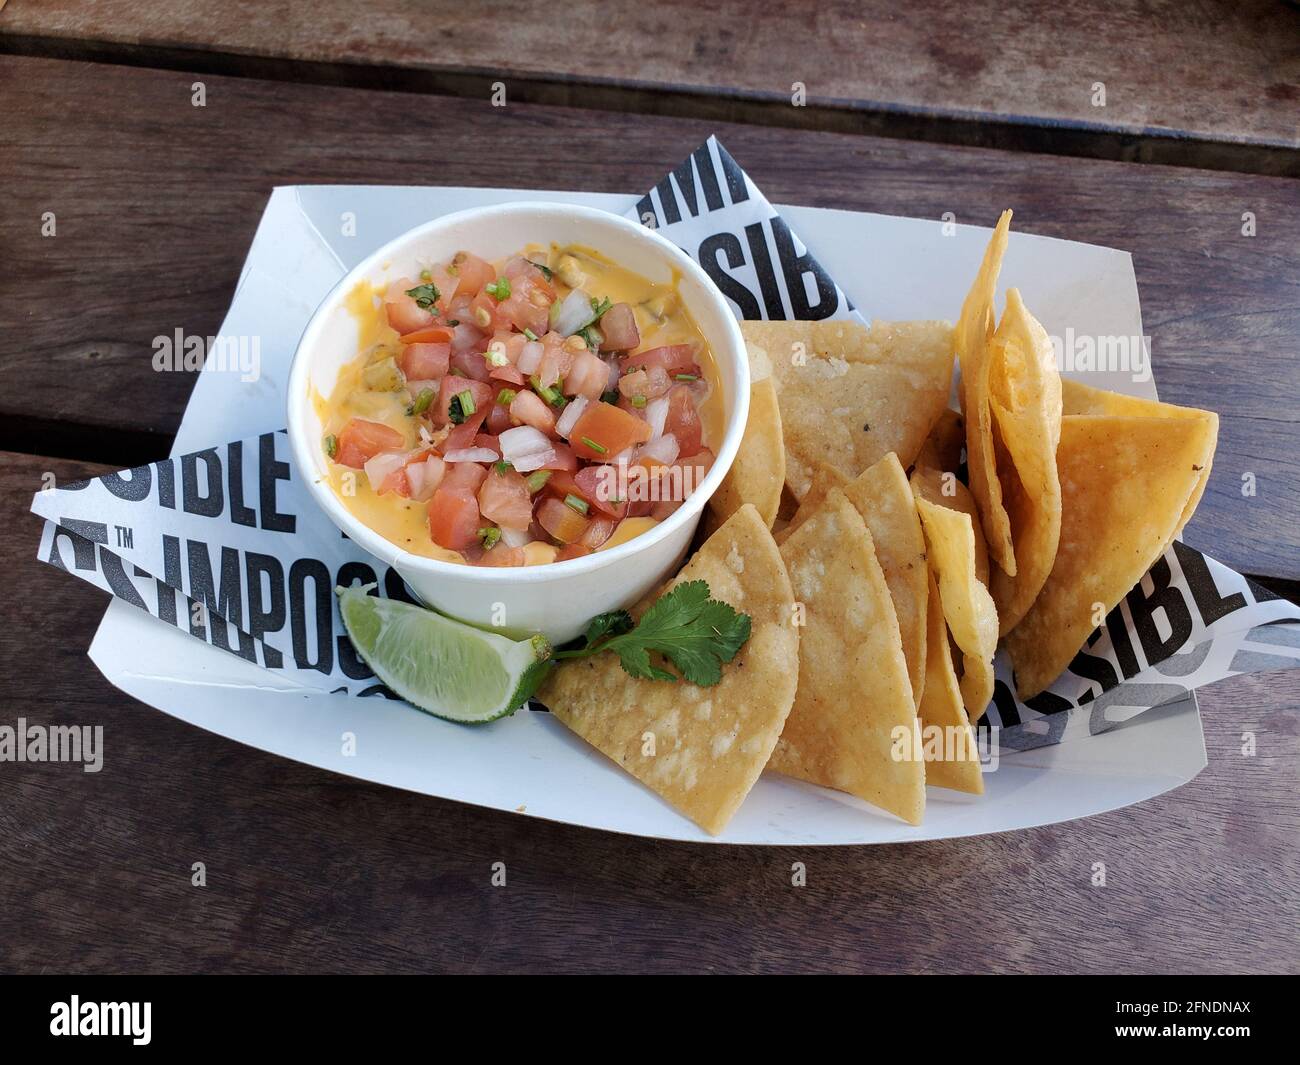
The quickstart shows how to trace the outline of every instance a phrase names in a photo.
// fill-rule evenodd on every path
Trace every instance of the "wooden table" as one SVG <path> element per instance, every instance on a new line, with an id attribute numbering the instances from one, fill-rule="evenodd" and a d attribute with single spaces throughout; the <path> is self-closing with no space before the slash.
<path id="1" fill-rule="evenodd" d="M 215 332 L 270 188 L 294 182 L 446 183 L 641 190 L 714 131 L 774 200 L 991 224 L 1001 206 L 1015 206 L 1018 229 L 1132 250 L 1163 397 L 1215 406 L 1223 421 L 1211 488 L 1187 534 L 1188 541 L 1294 597 L 1300 575 L 1300 92 L 1294 43 L 1300 12 L 1281 3 L 1205 5 L 977 3 L 950 17 L 941 5 L 825 4 L 811 17 L 797 5 L 646 5 L 577 3 L 573 22 L 507 28 L 473 4 L 430 25 L 427 5 L 389 0 L 361 9 L 350 3 L 227 5 L 12 0 L 0 12 L 0 249 L 0 459 L 10 591 L 0 609 L 0 661 L 10 679 L 3 721 L 104 725 L 105 771 L 0 764 L 0 969 L 23 971 L 1047 971 L 1300 970 L 1300 673 L 1235 678 L 1200 692 L 1210 767 L 1182 790 L 1110 815 L 1008 835 L 903 846 L 831 849 L 706 847 L 650 842 L 485 811 L 331 775 L 206 734 L 120 695 L 84 657 L 105 598 L 34 560 L 38 522 L 25 511 L 43 473 L 76 477 L 165 455 L 193 381 L 150 371 L 151 338 L 162 331 Z M 509 887 L 489 887 L 492 862 L 508 863 Z M 488 105 L 491 83 L 507 83 L 508 107 Z M 807 863 L 808 886 L 791 887 L 791 862 Z M 190 887 L 192 862 L 206 863 L 208 887 Z M 1107 863 L 1108 887 L 1090 886 L 1093 862 Z M 40 236 L 44 211 L 57 213 L 57 237 Z M 1257 733 L 1258 756 L 1240 755 L 1245 730 Z M 1242 473 L 1255 473 L 1260 494 L 1241 497 Z M 789 106 L 796 81 L 807 85 L 808 107 Z M 195 80 L 206 83 L 207 107 L 190 105 Z M 1106 108 L 1089 103 L 1096 82 L 1106 82 Z M 1254 238 L 1241 235 L 1244 211 L 1258 220 Z"/>

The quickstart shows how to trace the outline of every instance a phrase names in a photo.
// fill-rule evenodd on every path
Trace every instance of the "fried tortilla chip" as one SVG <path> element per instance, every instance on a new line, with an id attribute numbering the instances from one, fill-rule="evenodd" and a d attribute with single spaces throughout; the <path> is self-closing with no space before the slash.
<path id="1" fill-rule="evenodd" d="M 719 525 L 746 503 L 753 504 L 770 529 L 777 516 L 785 477 L 785 453 L 779 409 L 774 382 L 769 375 L 752 381 L 748 421 L 736 458 L 727 475 L 709 502 L 711 518 Z"/>
<path id="2" fill-rule="evenodd" d="M 972 720 L 979 720 L 992 697 L 993 685 L 992 662 L 998 638 L 997 614 L 993 599 L 978 574 L 977 549 L 981 536 L 972 514 L 932 499 L 926 485 L 930 471 L 916 470 L 913 477 L 912 486 L 925 535 L 929 563 L 936 576 L 942 609 L 953 639 L 963 654 L 963 672 L 960 683 L 964 703 Z"/>
<path id="3" fill-rule="evenodd" d="M 823 507 L 831 490 L 841 490 L 862 516 L 871 533 L 877 558 L 891 593 L 915 701 L 920 699 L 925 677 L 925 620 L 926 586 L 925 543 L 910 486 L 898 458 L 890 453 L 852 481 L 837 469 L 820 463 L 815 469 L 812 483 L 791 522 L 775 536 L 779 544 L 784 543 L 806 520 Z"/>
<path id="4" fill-rule="evenodd" d="M 840 491 L 832 490 L 824 506 L 810 517 L 781 548 L 797 601 L 804 609 L 796 701 L 774 751 L 770 769 L 857 796 L 914 824 L 921 823 L 925 800 L 923 757 L 895 757 L 900 734 L 908 737 L 903 749 L 920 753 L 918 723 L 892 601 L 868 529 L 855 508 Z"/>
<path id="5" fill-rule="evenodd" d="M 1016 570 L 1009 519 L 1003 505 L 1001 487 L 997 473 L 993 434 L 993 417 L 990 405 L 991 340 L 994 332 L 994 300 L 1001 262 L 1006 250 L 1012 211 L 1004 211 L 996 226 L 974 282 L 965 300 L 956 330 L 956 345 L 961 368 L 963 409 L 966 425 L 966 440 L 969 483 L 977 503 L 990 554 L 1008 575 L 1015 576 Z"/>
<path id="6" fill-rule="evenodd" d="M 798 673 L 798 630 L 791 621 L 793 598 L 785 567 L 761 515 L 746 503 L 709 539 L 671 583 L 641 603 L 633 612 L 638 618 L 653 601 L 680 582 L 704 579 L 713 597 L 750 616 L 753 634 L 734 659 L 723 666 L 721 682 L 711 687 L 637 679 L 624 672 L 616 656 L 604 654 L 560 663 L 537 694 L 555 717 L 710 833 L 721 832 L 767 763 L 792 705 Z"/>
<path id="7" fill-rule="evenodd" d="M 974 498 L 969 489 L 956 478 L 955 474 L 927 468 L 918 463 L 911 477 L 911 488 L 915 497 L 926 500 L 934 505 L 958 511 L 971 516 L 975 555 L 975 570 L 978 581 L 987 587 L 989 582 L 989 558 Z"/>
<path id="8" fill-rule="evenodd" d="M 1062 411 L 1061 382 L 1051 341 L 1042 325 L 1028 312 L 1016 288 L 1007 292 L 1007 305 L 992 341 L 989 372 L 990 404 L 996 426 L 995 446 L 1003 503 L 1009 523 L 1015 559 L 1014 576 L 997 567 L 991 576 L 990 588 L 997 606 L 1001 635 L 1010 631 L 1026 613 L 1049 575 L 1057 548 L 1061 518 L 1061 497 L 1056 461 Z"/>
<path id="9" fill-rule="evenodd" d="M 963 670 L 959 683 L 962 699 L 970 721 L 977 723 L 984 715 L 993 697 L 995 684 L 995 673 L 992 661 L 963 653 Z"/>
<path id="10" fill-rule="evenodd" d="M 809 487 L 787 525 L 775 535 L 778 544 L 782 543 L 804 522 L 814 513 L 823 506 L 830 491 L 837 488 L 843 491 L 853 480 L 837 468 L 822 462 L 816 462 L 813 466 L 812 478 Z"/>
<path id="11" fill-rule="evenodd" d="M 1046 688 L 1064 671 L 1102 618 L 1133 588 L 1158 558 L 1180 525 L 1213 455 L 1217 434 L 1217 416 L 1157 418 L 1095 415 L 1065 415 L 1057 458 L 1062 491 L 1062 524 L 1059 547 L 1049 578 L 1026 616 L 1006 639 L 1021 699 L 1031 697 Z"/>
<path id="12" fill-rule="evenodd" d="M 912 491 L 899 459 L 891 452 L 842 489 L 845 495 L 863 518 L 871 534 L 877 559 L 885 577 L 894 607 L 914 700 L 919 703 L 926 678 L 926 659 L 928 579 L 925 541 Z"/>
<path id="13" fill-rule="evenodd" d="M 809 490 L 816 460 L 826 461 L 853 478 L 891 451 L 908 467 L 948 401 L 953 361 L 953 331 L 945 322 L 876 322 L 869 328 L 850 322 L 746 322 L 740 323 L 748 344 L 759 347 L 771 362 L 785 436 L 787 485 L 798 500 Z"/>
<path id="14" fill-rule="evenodd" d="M 961 414 L 950 408 L 945 408 L 936 422 L 915 460 L 916 467 L 923 466 L 937 471 L 957 474 L 960 468 L 965 442 L 965 424 Z"/>
<path id="15" fill-rule="evenodd" d="M 1066 378 L 1062 383 L 1063 413 L 1069 415 L 1097 414 L 1102 415 L 1205 419 L 1214 421 L 1217 438 L 1217 414 L 1211 411 L 1133 397 L 1088 386 Z M 1185 507 L 1184 512 L 1170 539 L 1175 538 L 1190 519 L 1207 487 L 1213 462 L 1207 460 L 1201 473 L 1200 481 Z"/>
<path id="16" fill-rule="evenodd" d="M 926 758 L 925 783 L 976 794 L 984 793 L 983 779 L 973 731 L 964 706 L 949 647 L 947 629 L 933 575 L 926 571 L 928 589 L 927 610 L 926 677 L 919 708 L 919 715 L 925 737 Z M 929 738 L 930 729 L 941 729 L 946 742 L 939 751 L 935 752 Z"/>

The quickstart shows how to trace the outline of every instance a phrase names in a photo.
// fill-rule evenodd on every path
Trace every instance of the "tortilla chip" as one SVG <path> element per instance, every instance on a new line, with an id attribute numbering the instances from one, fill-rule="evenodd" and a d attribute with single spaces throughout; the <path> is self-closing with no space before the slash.
<path id="1" fill-rule="evenodd" d="M 731 663 L 723 666 L 721 682 L 711 687 L 637 679 L 624 672 L 616 656 L 605 654 L 560 663 L 537 695 L 559 720 L 713 835 L 723 830 L 768 761 L 792 705 L 798 673 L 798 630 L 791 622 L 793 597 L 782 559 L 762 518 L 752 505 L 743 505 L 701 548 L 673 581 L 638 605 L 633 612 L 638 618 L 653 601 L 679 583 L 703 578 L 713 597 L 752 617 L 752 635 Z M 647 732 L 654 736 L 653 754 L 647 754 Z"/>
<path id="2" fill-rule="evenodd" d="M 971 722 L 976 723 L 983 717 L 993 697 L 995 684 L 995 671 L 991 660 L 963 653 L 963 670 L 959 683 L 963 704 Z"/>
<path id="3" fill-rule="evenodd" d="M 965 442 L 965 424 L 961 414 L 950 408 L 945 408 L 936 422 L 915 460 L 916 466 L 924 466 L 937 471 L 957 474 L 960 469 Z"/>
<path id="4" fill-rule="evenodd" d="M 770 359 L 785 433 L 787 484 L 798 500 L 809 490 L 815 461 L 827 461 L 852 478 L 891 451 L 908 467 L 948 401 L 953 361 L 952 326 L 942 322 L 876 322 L 869 328 L 850 322 L 748 322 L 741 323 L 746 340 Z"/>
<path id="5" fill-rule="evenodd" d="M 1056 459 L 1062 413 L 1061 382 L 1051 341 L 1042 325 L 1028 312 L 1016 288 L 1007 292 L 1007 306 L 992 341 L 989 376 L 991 408 L 996 425 L 995 448 L 1005 511 L 1008 517 L 1016 565 L 1014 576 L 998 569 L 991 576 L 991 589 L 998 611 L 1001 635 L 1010 631 L 1026 613 L 1051 571 L 1060 533 L 1061 498 Z"/>
<path id="6" fill-rule="evenodd" d="M 914 496 L 926 500 L 934 505 L 958 511 L 971 516 L 975 555 L 975 570 L 977 579 L 987 587 L 989 582 L 989 558 L 974 498 L 969 489 L 957 479 L 954 473 L 942 472 L 921 466 L 919 462 L 913 472 L 910 483 Z"/>
<path id="7" fill-rule="evenodd" d="M 989 552 L 1007 574 L 1014 577 L 1016 570 L 1009 519 L 1003 504 L 1001 488 L 997 473 L 993 434 L 993 418 L 989 402 L 991 341 L 994 331 L 994 298 L 1002 259 L 1006 249 L 1012 212 L 1004 210 L 993 233 L 975 280 L 965 300 L 956 330 L 957 350 L 961 368 L 963 409 L 966 423 L 968 475 L 971 489 L 977 502 Z"/>
<path id="8" fill-rule="evenodd" d="M 978 576 L 976 546 L 980 539 L 974 518 L 970 513 L 933 501 L 923 487 L 924 479 L 916 476 L 927 472 L 918 470 L 914 473 L 912 485 L 925 534 L 930 565 L 936 575 L 942 609 L 953 639 L 962 652 L 964 667 L 960 683 L 963 701 L 973 721 L 984 713 L 993 692 L 992 660 L 996 649 L 998 630 L 996 608 L 989 592 Z"/>
<path id="9" fill-rule="evenodd" d="M 812 479 L 809 487 L 787 525 L 776 534 L 778 544 L 783 543 L 802 523 L 823 506 L 830 491 L 837 488 L 843 491 L 852 482 L 852 478 L 824 462 L 818 462 L 813 465 Z"/>
<path id="10" fill-rule="evenodd" d="M 770 377 L 752 383 L 748 420 L 738 453 L 726 477 L 707 505 L 719 525 L 746 503 L 752 503 L 770 529 L 776 519 L 785 477 L 785 455 L 779 410 L 774 383 Z"/>
<path id="11" fill-rule="evenodd" d="M 918 713 L 924 730 L 939 728 L 956 742 L 950 747 L 945 745 L 935 758 L 929 757 L 932 749 L 926 736 L 926 783 L 975 794 L 983 794 L 983 777 L 973 731 L 964 706 L 948 643 L 947 630 L 934 577 L 927 570 L 926 579 L 928 587 L 927 610 L 926 676 Z"/>
<path id="12" fill-rule="evenodd" d="M 1102 415 L 1207 419 L 1214 421 L 1214 431 L 1217 437 L 1217 414 L 1211 411 L 1133 397 L 1088 386 L 1065 378 L 1062 382 L 1063 413 L 1069 415 L 1097 414 Z M 1211 473 L 1212 461 L 1206 461 L 1198 485 L 1184 508 L 1184 512 L 1170 540 L 1179 534 L 1196 509 L 1205 490 Z"/>
<path id="13" fill-rule="evenodd" d="M 843 489 L 844 494 L 862 516 L 873 540 L 877 560 L 884 575 L 895 611 L 914 702 L 919 704 L 926 679 L 926 660 L 928 577 L 925 541 L 913 495 L 906 475 L 897 457 L 891 453 L 872 466 Z"/>
<path id="14" fill-rule="evenodd" d="M 868 529 L 855 508 L 839 490 L 832 490 L 824 506 L 810 517 L 781 548 L 797 601 L 805 612 L 795 703 L 769 763 L 774 770 L 857 796 L 914 824 L 921 823 L 925 800 L 923 757 L 895 758 L 900 728 L 908 738 L 906 750 L 920 753 L 918 723 L 892 601 Z"/>
<path id="15" fill-rule="evenodd" d="M 1103 617 L 1141 580 L 1179 528 L 1213 454 L 1217 433 L 1217 416 L 1159 418 L 1065 415 L 1057 457 L 1062 493 L 1062 524 L 1059 546 L 1051 574 L 1026 616 L 1006 639 L 1021 699 L 1031 697 L 1049 686 L 1064 671 Z"/>

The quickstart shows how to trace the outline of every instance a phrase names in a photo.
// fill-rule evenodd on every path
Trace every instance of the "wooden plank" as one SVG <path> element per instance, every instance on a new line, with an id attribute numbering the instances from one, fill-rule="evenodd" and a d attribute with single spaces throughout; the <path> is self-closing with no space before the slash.
<path id="1" fill-rule="evenodd" d="M 1300 184 L 1283 179 L 1120 164 L 547 107 L 444 100 L 432 112 L 423 96 L 206 77 L 208 107 L 191 107 L 191 75 L 0 56 L 0 90 L 10 102 L 0 154 L 0 170 L 12 176 L 0 230 L 9 263 L 0 278 L 0 447 L 131 464 L 163 454 L 193 385 L 189 375 L 151 370 L 152 338 L 175 331 L 209 336 L 220 324 L 266 196 L 275 184 L 314 182 L 431 183 L 570 187 L 629 192 L 644 190 L 715 130 L 774 200 L 934 218 L 952 210 L 959 221 L 991 223 L 1003 206 L 1015 206 L 1017 229 L 1132 250 L 1161 394 L 1175 402 L 1210 405 L 1223 415 L 1220 445 L 1211 487 L 1188 533 L 1189 541 L 1241 570 L 1282 578 L 1300 578 L 1300 526 L 1288 517 L 1300 512 L 1300 358 L 1300 289 Z M 1249 209 L 1257 217 L 1257 236 L 1242 237 L 1242 214 Z M 41 217 L 54 211 L 58 236 L 41 237 Z M 1247 473 L 1255 475 L 1256 496 L 1240 494 Z"/>
<path id="2" fill-rule="evenodd" d="M 0 936 L 7 970 L 21 972 L 511 971 L 1164 972 L 1295 971 L 1300 965 L 1300 806 L 1293 780 L 1300 747 L 1292 709 L 1300 699 L 1300 671 L 1235 678 L 1201 692 L 1210 766 L 1194 781 L 1169 795 L 1100 817 L 1012 834 L 901 846 L 818 848 L 727 847 L 664 843 L 562 826 L 376 786 L 280 759 L 204 732 L 129 699 L 106 683 L 84 655 L 106 601 L 101 592 L 34 560 L 38 521 L 23 511 L 45 470 L 65 479 L 103 472 L 102 466 L 0 454 L 0 501 L 6 530 L 0 560 L 21 591 L 0 605 L 0 659 L 6 667 L 6 723 L 103 725 L 105 766 L 96 775 L 67 764 L 0 766 L 0 803 L 7 846 L 0 848 Z M 490 887 L 491 864 L 506 862 L 507 887 Z M 807 887 L 790 886 L 794 861 L 807 865 Z M 191 887 L 191 866 L 206 865 L 207 888 Z M 1256 756 L 1240 754 L 1246 730 L 1256 736 Z M 1106 865 L 1106 887 L 1091 886 L 1096 862 Z"/>
<path id="3" fill-rule="evenodd" d="M 29 54 L 121 61 L 147 65 L 486 97 L 494 82 L 503 80 L 516 100 L 802 126 L 970 144 L 1297 175 L 1300 171 L 1300 68 L 1293 45 L 1300 27 L 1300 12 L 1275 0 L 1239 0 L 1231 4 L 1189 5 L 1173 0 L 1090 0 L 1066 5 L 1043 0 L 983 0 L 959 5 L 858 0 L 817 5 L 666 0 L 654 5 L 574 0 L 562 19 L 521 17 L 488 5 L 442 5 L 434 11 L 419 0 L 380 0 L 361 9 L 349 0 L 323 0 L 308 7 L 210 4 L 192 0 L 143 7 L 128 0 L 11 0 L 0 19 L 1 47 Z M 795 83 L 806 86 L 806 101 L 791 107 Z M 1097 106 L 1096 84 L 1105 85 L 1105 106 Z"/>

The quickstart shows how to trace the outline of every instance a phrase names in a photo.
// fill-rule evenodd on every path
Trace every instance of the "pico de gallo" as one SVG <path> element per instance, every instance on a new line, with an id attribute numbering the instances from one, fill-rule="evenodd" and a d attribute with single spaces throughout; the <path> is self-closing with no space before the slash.
<path id="1" fill-rule="evenodd" d="M 349 301 L 362 326 L 362 353 L 343 370 L 329 398 L 318 400 L 333 489 L 360 520 L 412 553 L 481 566 L 520 566 L 573 559 L 627 541 L 672 514 L 709 471 L 722 425 L 712 352 L 672 285 L 654 284 L 584 247 L 529 248 L 494 264 L 466 251 L 379 289 L 363 283 Z"/>

